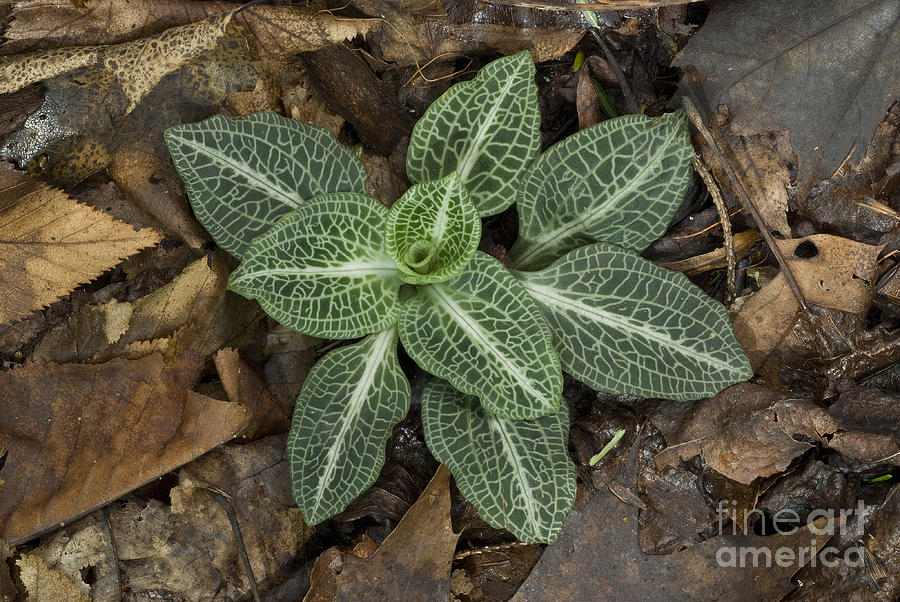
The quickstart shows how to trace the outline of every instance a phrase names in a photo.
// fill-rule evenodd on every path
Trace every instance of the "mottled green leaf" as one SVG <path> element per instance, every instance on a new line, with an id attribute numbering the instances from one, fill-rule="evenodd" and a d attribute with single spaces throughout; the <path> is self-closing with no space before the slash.
<path id="1" fill-rule="evenodd" d="M 580 131 L 547 150 L 531 165 L 517 199 L 519 218 L 519 237 L 509 254 L 515 269 L 540 269 L 570 250 L 591 242 L 606 242 L 641 251 L 665 232 L 670 220 L 681 203 L 690 179 L 690 164 L 693 151 L 688 134 L 686 117 L 682 110 L 659 118 L 631 115 L 615 118 Z"/>
<path id="2" fill-rule="evenodd" d="M 385 240 L 386 250 L 400 269 L 403 280 L 414 284 L 446 281 L 461 271 L 476 251 L 481 235 L 481 220 L 457 174 L 454 172 L 442 179 L 413 186 L 391 207 L 386 226 Z"/>
<path id="3" fill-rule="evenodd" d="M 750 378 L 753 372 L 734 335 L 730 320 L 723 306 L 710 298 L 682 274 L 661 268 L 622 248 L 602 243 L 583 246 L 570 252 L 540 272 L 515 272 L 528 292 L 541 304 L 547 321 L 551 326 L 563 369 L 595 389 L 605 392 L 684 400 L 713 396 L 727 386 Z"/>
<path id="4" fill-rule="evenodd" d="M 419 294 L 403 304 L 399 326 L 400 337 L 406 351 L 427 372 L 448 380 L 462 392 L 479 397 L 488 411 L 511 419 L 532 418 L 555 413 L 560 405 L 562 378 L 559 360 L 552 346 L 549 330 L 538 307 L 515 278 L 495 259 L 477 251 L 466 269 L 450 281 L 419 287 Z"/>
<path id="5" fill-rule="evenodd" d="M 437 459 L 449 467 L 462 494 L 475 505 L 481 517 L 494 527 L 507 529 L 521 541 L 529 543 L 554 543 L 575 500 L 576 487 L 574 466 L 567 453 L 569 421 L 565 404 L 554 414 L 531 421 L 504 419 L 485 412 L 475 397 L 463 395 L 445 381 L 433 378 L 426 386 L 422 396 L 422 420 L 428 448 Z"/>
<path id="6" fill-rule="evenodd" d="M 217 115 L 198 123 L 178 125 L 167 129 L 165 139 L 174 163 L 184 182 L 195 215 L 217 244 L 239 259 L 252 238 L 262 233 L 278 219 L 313 196 L 331 192 L 365 192 L 366 172 L 361 162 L 326 129 L 309 125 L 269 112 L 259 112 L 238 119 Z"/>
<path id="7" fill-rule="evenodd" d="M 323 338 L 352 338 L 383 330 L 395 323 L 399 313 L 399 270 L 384 250 L 382 235 L 387 209 L 378 202 L 361 194 L 349 193 L 333 193 L 315 197 L 278 221 L 265 234 L 254 239 L 245 251 L 244 259 L 229 279 L 229 288 L 247 298 L 256 299 L 270 316 L 284 325 L 304 333 Z"/>
<path id="8" fill-rule="evenodd" d="M 385 445 L 394 425 L 406 415 L 410 400 L 410 386 L 397 360 L 397 329 L 393 327 L 381 333 L 370 335 L 361 341 L 329 352 L 312 367 L 297 401 L 287 445 L 293 494 L 307 524 L 316 524 L 340 512 L 375 481 L 385 460 Z"/>
<path id="9" fill-rule="evenodd" d="M 456 84 L 434 102 L 416 124 L 411 137 L 407 158 L 407 174 L 414 183 L 435 180 L 457 171 L 480 214 L 486 216 L 501 212 L 515 201 L 515 192 L 526 167 L 540 151 L 540 121 L 534 63 L 526 51 L 496 60 L 483 67 L 474 80 Z"/>

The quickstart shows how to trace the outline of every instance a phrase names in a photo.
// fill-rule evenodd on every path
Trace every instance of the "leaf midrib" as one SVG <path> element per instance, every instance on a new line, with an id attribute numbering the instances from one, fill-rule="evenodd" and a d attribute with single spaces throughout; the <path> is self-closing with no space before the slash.
<path id="1" fill-rule="evenodd" d="M 300 206 L 305 200 L 286 190 L 271 184 L 271 177 L 250 168 L 245 164 L 233 161 L 228 156 L 221 153 L 216 149 L 198 141 L 190 140 L 180 136 L 174 135 L 172 137 L 191 147 L 194 152 L 201 151 L 222 163 L 229 166 L 235 171 L 243 175 L 251 187 L 261 191 L 271 193 L 284 203 L 294 209 Z"/>
<path id="2" fill-rule="evenodd" d="M 482 348 L 501 363 L 506 372 L 512 375 L 518 384 L 537 400 L 544 401 L 544 395 L 534 388 L 529 378 L 519 370 L 517 366 L 509 362 L 507 358 L 497 347 L 492 337 L 475 323 L 466 319 L 467 313 L 444 291 L 442 286 L 436 284 L 424 288 L 437 297 L 439 302 L 444 306 L 448 314 L 470 337 L 476 345 L 480 343 Z"/>
<path id="3" fill-rule="evenodd" d="M 546 305 L 557 306 L 619 330 L 639 332 L 646 338 L 667 347 L 679 350 L 684 355 L 693 357 L 726 372 L 734 372 L 734 368 L 727 363 L 699 352 L 693 348 L 682 345 L 670 337 L 659 332 L 644 327 L 642 322 L 634 321 L 612 313 L 601 310 L 557 293 L 557 289 L 549 286 L 537 284 L 526 279 L 522 279 L 522 284 L 530 294 Z"/>
<path id="4" fill-rule="evenodd" d="M 532 529 L 533 535 L 539 536 L 541 532 L 539 523 L 537 522 L 536 511 L 532 489 L 528 482 L 518 456 L 515 452 L 506 430 L 497 417 L 489 416 L 490 425 L 500 436 L 504 452 L 512 465 L 514 474 L 516 479 L 519 483 L 523 493 L 522 498 L 525 504 L 525 514 Z"/>
<path id="5" fill-rule="evenodd" d="M 246 280 L 258 277 L 275 276 L 316 276 L 327 275 L 364 277 L 384 273 L 397 273 L 399 270 L 393 262 L 379 262 L 370 264 L 360 263 L 350 263 L 337 266 L 308 267 L 269 269 L 264 269 L 256 271 L 249 271 L 241 276 L 239 280 Z"/>
<path id="6" fill-rule="evenodd" d="M 366 396 L 366 392 L 372 387 L 380 365 L 394 334 L 391 328 L 376 336 L 371 350 L 366 361 L 366 365 L 362 377 L 355 387 L 344 414 L 347 418 L 342 421 L 341 427 L 336 437 L 336 445 L 331 446 L 326 457 L 325 470 L 319 479 L 319 483 L 316 491 L 314 508 L 319 509 L 326 490 L 336 469 L 338 453 L 343 447 L 348 432 L 358 418 Z"/>
<path id="7" fill-rule="evenodd" d="M 479 129 L 458 165 L 457 171 L 461 180 L 466 181 L 470 170 L 472 169 L 476 155 L 475 150 L 480 148 L 482 143 L 487 137 L 487 133 L 492 127 L 497 115 L 500 110 L 501 102 L 496 102 L 492 107 L 489 112 L 486 119 L 481 124 Z M 510 90 L 514 82 L 514 78 L 510 77 L 502 90 L 497 96 L 502 99 Z"/>
<path id="8" fill-rule="evenodd" d="M 551 243 L 561 238 L 566 239 L 579 229 L 585 223 L 592 225 L 607 214 L 611 208 L 615 208 L 620 198 L 632 191 L 632 186 L 627 186 L 589 212 L 585 217 L 575 216 L 571 221 L 567 222 L 553 230 L 548 230 L 542 235 L 530 241 L 529 251 L 514 262 L 513 269 L 517 269 L 521 266 L 527 265 L 528 261 L 540 253 Z M 679 133 L 677 128 L 673 128 L 672 133 L 652 156 L 631 181 L 636 181 L 653 166 L 658 163 L 660 155 L 665 155 L 675 137 Z"/>

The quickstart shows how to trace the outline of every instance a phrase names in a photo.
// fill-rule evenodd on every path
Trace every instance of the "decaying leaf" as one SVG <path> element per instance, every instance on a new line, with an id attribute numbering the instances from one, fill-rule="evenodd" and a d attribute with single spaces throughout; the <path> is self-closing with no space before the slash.
<path id="1" fill-rule="evenodd" d="M 184 2 L 173 0 L 147 0 L 137 3 L 126 0 L 84 0 L 77 2 L 66 0 L 21 0 L 13 3 L 1 50 L 6 54 L 26 49 L 38 42 L 45 47 L 56 47 L 122 43 L 232 11 L 237 5 L 224 2 Z M 361 35 L 365 35 L 379 25 L 375 19 L 353 19 L 336 17 L 324 11 L 290 6 L 263 6 L 251 7 L 237 14 L 233 20 L 247 27 L 255 44 L 267 53 L 292 53 L 309 51 Z"/>
<path id="2" fill-rule="evenodd" d="M 191 391 L 202 370 L 205 358 L 186 354 L 167 365 L 160 354 L 155 353 L 136 360 L 115 359 L 99 365 L 30 363 L 16 369 L 0 372 L 0 391 L 4 391 L 4 412 L 0 413 L 0 447 L 8 452 L 0 477 L 4 482 L 4 494 L 0 499 L 0 539 L 14 543 L 91 510 L 187 462 L 234 436 L 251 416 L 245 407 L 212 399 Z"/>
<path id="3" fill-rule="evenodd" d="M 7 168 L 0 170 L 0 323 L 22 318 L 65 295 L 77 286 L 92 280 L 124 258 L 159 242 L 161 236 L 149 229 L 137 231 L 132 227 L 71 199 L 61 191 L 44 185 L 19 172 Z"/>
<path id="4" fill-rule="evenodd" d="M 250 584 L 239 555 L 237 542 L 228 518 L 213 489 L 223 492 L 231 500 L 255 577 L 260 587 L 289 571 L 314 530 L 304 523 L 290 496 L 283 436 L 264 438 L 249 444 L 222 446 L 181 468 L 178 485 L 170 490 L 171 507 L 154 499 L 143 501 L 131 495 L 62 528 L 20 558 L 17 566 L 51 571 L 67 591 L 75 591 L 95 602 L 119 602 L 121 590 L 128 593 L 128 600 L 153 599 L 162 591 L 178 600 L 247 599 L 250 594 Z M 70 600 L 68 596 L 45 598 L 30 596 L 29 600 Z"/>
<path id="5" fill-rule="evenodd" d="M 900 6 L 893 0 L 850 0 L 838 3 L 823 0 L 809 0 L 799 3 L 793 0 L 748 0 L 722 3 L 711 14 L 683 51 L 675 59 L 676 66 L 694 65 L 702 77 L 701 83 L 712 106 L 727 104 L 736 133 L 754 135 L 761 131 L 789 131 L 791 143 L 799 159 L 799 184 L 808 191 L 817 178 L 828 177 L 854 149 L 858 158 L 892 100 L 900 94 L 895 58 L 900 54 Z"/>
<path id="6" fill-rule="evenodd" d="M 862 315 L 868 310 L 875 292 L 874 286 L 879 270 L 877 259 L 883 247 L 863 244 L 844 238 L 823 234 L 819 234 L 799 239 L 781 240 L 778 244 L 802 291 L 810 303 L 851 313 Z M 755 369 L 759 369 L 795 323 L 800 305 L 783 276 L 779 274 L 744 303 L 734 323 L 736 336 Z"/>
<path id="7" fill-rule="evenodd" d="M 128 99 L 127 112 L 131 112 L 140 101 L 162 78 L 203 53 L 212 50 L 224 35 L 235 11 L 231 11 L 205 20 L 169 29 L 159 34 L 140 39 L 126 44 L 50 50 L 0 59 L 0 94 L 13 92 L 32 83 L 49 79 L 87 66 L 100 65 L 115 77 Z"/>
<path id="8" fill-rule="evenodd" d="M 91 305 L 67 317 L 66 321 L 45 334 L 34 350 L 33 359 L 57 362 L 100 362 L 115 358 L 125 348 L 140 342 L 168 337 L 178 332 L 178 346 L 183 349 L 189 347 L 196 353 L 205 356 L 243 335 L 260 317 L 259 310 L 250 302 L 226 290 L 227 278 L 235 262 L 221 250 L 193 261 L 171 282 L 131 303 L 112 300 L 100 305 Z"/>
<path id="9" fill-rule="evenodd" d="M 775 535 L 768 537 L 723 534 L 668 556 L 647 556 L 641 552 L 636 531 L 638 524 L 638 509 L 625 503 L 604 487 L 593 496 L 584 507 L 571 511 L 557 544 L 547 548 L 528 578 L 511 600 L 515 602 L 536 602 L 566 600 L 622 599 L 637 600 L 741 600 L 778 599 L 795 587 L 789 578 L 827 542 L 829 535 L 816 535 L 805 527 L 790 535 Z M 773 550 L 783 547 L 791 548 L 796 555 L 802 548 L 805 556 L 786 566 L 781 564 L 736 566 L 725 569 L 717 566 L 721 549 L 769 548 Z M 826 519 L 820 519 L 819 532 L 826 531 Z"/>
<path id="10" fill-rule="evenodd" d="M 459 535 L 453 532 L 450 519 L 450 472 L 442 465 L 419 499 L 373 555 L 365 559 L 333 549 L 326 551 L 317 561 L 311 577 L 310 590 L 304 600 L 310 602 L 320 602 L 340 600 L 387 599 L 429 600 L 446 599 L 449 595 L 451 562 Z"/>
<path id="11" fill-rule="evenodd" d="M 214 360 L 222 385 L 229 399 L 232 403 L 247 407 L 254 418 L 242 429 L 241 436 L 248 439 L 254 439 L 263 436 L 284 433 L 290 429 L 290 420 L 293 404 L 281 404 L 267 389 L 260 377 L 240 358 L 238 352 L 233 349 L 222 349 L 215 355 Z"/>
<path id="12" fill-rule="evenodd" d="M 781 393 L 756 385 L 745 383 L 728 388 L 717 396 L 700 402 L 694 407 L 692 417 L 680 428 L 672 433 L 664 422 L 659 424 L 669 446 L 654 457 L 658 466 L 673 466 L 700 453 L 712 469 L 732 480 L 745 484 L 782 472 L 797 458 L 808 451 L 816 444 L 834 448 L 852 459 L 869 462 L 888 457 L 900 449 L 890 436 L 868 430 L 857 430 L 853 424 L 846 424 L 809 399 L 786 393 Z"/>

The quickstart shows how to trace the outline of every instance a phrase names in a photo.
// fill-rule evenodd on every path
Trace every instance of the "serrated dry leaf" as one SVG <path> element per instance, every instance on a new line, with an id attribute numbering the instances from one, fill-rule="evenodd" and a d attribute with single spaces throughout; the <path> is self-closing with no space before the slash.
<path id="1" fill-rule="evenodd" d="M 120 260 L 160 241 L 160 235 L 149 229 L 137 231 L 131 226 L 113 219 L 106 214 L 79 203 L 58 190 L 33 180 L 25 174 L 6 168 L 0 170 L 0 323 L 18 319 L 53 302 L 79 285 L 90 281 L 117 264 Z"/>
<path id="2" fill-rule="evenodd" d="M 116 359 L 103 364 L 49 364 L 34 362 L 0 373 L 4 410 L 0 415 L 0 448 L 8 452 L 0 477 L 4 484 L 0 504 L 0 541 L 16 543 L 94 509 L 195 458 L 233 437 L 251 417 L 245 407 L 203 396 L 192 391 L 206 361 L 200 355 L 183 355 L 166 364 L 161 354 L 155 353 L 137 360 Z"/>
<path id="3" fill-rule="evenodd" d="M 97 65 L 101 66 L 116 78 L 129 101 L 125 113 L 131 112 L 140 101 L 166 75 L 176 70 L 201 54 L 213 49 L 223 37 L 235 11 L 231 11 L 205 20 L 168 29 L 159 34 L 122 44 L 106 46 L 87 46 L 79 48 L 49 50 L 0 59 L 0 94 L 13 92 L 33 83 L 58 76 L 82 67 Z"/>
<path id="4" fill-rule="evenodd" d="M 33 359 L 58 362 L 92 362 L 105 361 L 121 355 L 124 350 L 144 341 L 160 340 L 178 332 L 178 344 L 205 356 L 214 352 L 248 328 L 261 315 L 254 304 L 226 290 L 227 278 L 235 263 L 223 251 L 216 251 L 191 263 L 171 282 L 132 303 L 112 300 L 106 303 L 87 307 L 47 333 L 35 347 Z"/>

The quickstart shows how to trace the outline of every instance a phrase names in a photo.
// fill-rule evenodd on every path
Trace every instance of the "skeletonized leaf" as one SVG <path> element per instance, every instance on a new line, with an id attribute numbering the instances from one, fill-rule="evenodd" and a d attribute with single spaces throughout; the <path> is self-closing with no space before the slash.
<path id="1" fill-rule="evenodd" d="M 313 366 L 298 398 L 287 446 L 294 496 L 307 523 L 316 524 L 340 512 L 375 481 L 385 460 L 385 445 L 394 425 L 406 415 L 410 400 L 410 386 L 397 360 L 397 330 L 393 327 L 381 333 L 370 336 L 357 343 L 331 351 Z"/>
<path id="2" fill-rule="evenodd" d="M 546 318 L 552 329 L 563 369 L 599 391 L 683 400 L 712 396 L 727 386 L 750 378 L 753 372 L 735 336 L 725 308 L 707 296 L 682 274 L 665 270 L 624 249 L 603 242 L 579 248 L 567 254 L 542 271 L 516 273 L 528 292 L 541 304 Z"/>
<path id="3" fill-rule="evenodd" d="M 562 389 L 562 376 L 558 357 L 553 349 L 549 331 L 538 307 L 512 275 L 496 259 L 477 251 L 464 271 L 450 281 L 421 287 L 418 295 L 404 303 L 399 324 L 400 336 L 407 353 L 426 371 L 449 381 L 462 392 L 479 397 L 487 410 L 510 419 L 534 418 L 555 413 L 559 408 Z"/>
<path id="4" fill-rule="evenodd" d="M 658 118 L 630 115 L 608 120 L 572 135 L 544 152 L 529 169 L 517 200 L 520 228 L 519 237 L 509 254 L 516 269 L 540 269 L 568 251 L 585 244 L 603 241 L 640 251 L 663 234 L 679 205 L 690 180 L 690 164 L 692 152 L 685 113 L 680 111 Z"/>
<path id="5" fill-rule="evenodd" d="M 284 325 L 309 335 L 325 338 L 352 338 L 384 330 L 396 322 L 400 308 L 398 296 L 401 284 L 399 270 L 384 250 L 382 233 L 387 209 L 375 200 L 357 193 L 332 193 L 315 197 L 279 220 L 265 234 L 254 239 L 245 251 L 244 259 L 228 280 L 230 289 L 248 298 L 256 299 L 270 316 Z"/>
<path id="6" fill-rule="evenodd" d="M 67 294 L 78 285 L 91 281 L 126 257 L 161 241 L 159 234 L 149 228 L 137 231 L 132 226 L 116 220 L 105 213 L 79 203 L 61 191 L 42 184 L 19 172 L 4 169 L 0 173 L 0 323 L 19 319 Z"/>
<path id="7" fill-rule="evenodd" d="M 366 173 L 363 164 L 326 129 L 308 125 L 270 112 L 259 112 L 237 119 L 217 115 L 198 123 L 178 125 L 168 129 L 165 138 L 177 170 L 184 180 L 195 215 L 220 247 L 239 258 L 251 240 L 269 228 L 277 219 L 315 195 L 334 192 L 365 192 Z"/>
<path id="8" fill-rule="evenodd" d="M 574 467 L 567 453 L 569 418 L 564 404 L 556 413 L 533 421 L 507 420 L 490 414 L 480 407 L 476 398 L 462 394 L 445 381 L 433 378 L 426 386 L 422 396 L 422 419 L 427 445 L 436 458 L 449 467 L 461 492 L 478 510 L 481 517 L 494 527 L 507 529 L 521 541 L 552 543 L 558 535 L 575 499 L 576 488 Z"/>
<path id="9" fill-rule="evenodd" d="M 404 281 L 415 284 L 445 281 L 459 273 L 475 253 L 481 237 L 481 220 L 457 174 L 454 172 L 442 179 L 413 186 L 391 207 L 386 225 L 385 242 L 387 251 L 401 270 Z"/>
<path id="10" fill-rule="evenodd" d="M 0 60 L 0 93 L 13 92 L 35 82 L 40 81 L 90 65 L 100 64 L 118 80 L 128 100 L 126 113 L 131 111 L 161 79 L 194 58 L 216 46 L 224 35 L 235 11 L 231 11 L 204 20 L 168 29 L 158 34 L 127 43 L 107 46 L 87 46 L 79 48 L 61 49 L 30 53 Z"/>
<path id="11" fill-rule="evenodd" d="M 526 167 L 540 151 L 540 122 L 534 64 L 527 51 L 493 61 L 485 66 L 474 80 L 456 84 L 432 104 L 416 125 L 411 137 L 407 159 L 407 174 L 414 183 L 438 179 L 456 170 L 480 214 L 486 216 L 501 212 L 514 202 L 516 187 Z"/>

